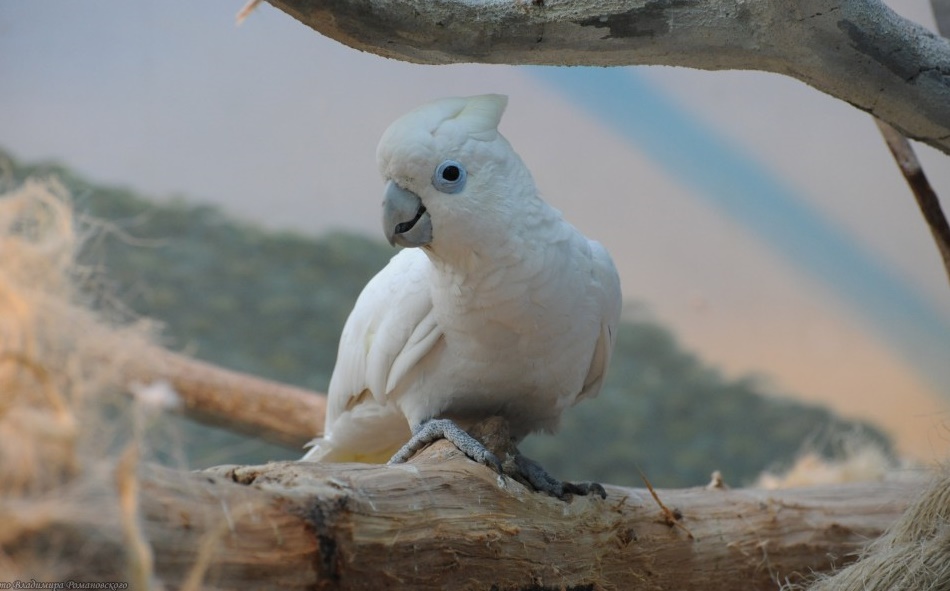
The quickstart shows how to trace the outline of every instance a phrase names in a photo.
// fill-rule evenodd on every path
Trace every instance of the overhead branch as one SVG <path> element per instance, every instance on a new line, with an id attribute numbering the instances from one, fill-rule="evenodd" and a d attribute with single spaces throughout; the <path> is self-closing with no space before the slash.
<path id="1" fill-rule="evenodd" d="M 667 65 L 711 70 L 734 69 L 766 71 L 788 75 L 883 119 L 907 136 L 950 154 L 950 42 L 897 15 L 879 0 L 812 0 L 791 3 L 780 0 L 743 1 L 739 0 L 537 0 L 533 1 L 449 0 L 268 0 L 274 5 L 322 34 L 354 48 L 405 61 L 430 64 L 483 63 L 614 66 Z"/>

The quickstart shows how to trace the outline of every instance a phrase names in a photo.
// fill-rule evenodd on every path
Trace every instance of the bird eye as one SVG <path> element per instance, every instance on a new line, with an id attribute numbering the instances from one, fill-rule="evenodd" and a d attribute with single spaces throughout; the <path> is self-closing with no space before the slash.
<path id="1" fill-rule="evenodd" d="M 434 187 L 441 192 L 452 194 L 459 192 L 464 188 L 466 177 L 466 172 L 463 166 L 458 162 L 451 160 L 446 160 L 437 167 L 434 173 L 432 181 Z"/>

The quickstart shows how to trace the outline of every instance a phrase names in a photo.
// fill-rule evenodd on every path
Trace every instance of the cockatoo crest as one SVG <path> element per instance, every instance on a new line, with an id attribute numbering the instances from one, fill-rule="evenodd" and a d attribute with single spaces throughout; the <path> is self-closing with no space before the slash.
<path id="1" fill-rule="evenodd" d="M 465 105 L 454 119 L 467 131 L 469 136 L 480 141 L 492 141 L 497 135 L 497 128 L 507 105 L 507 97 L 503 95 L 493 94 L 489 95 L 482 95 L 465 99 Z"/>
<path id="2" fill-rule="evenodd" d="M 377 151 L 377 158 L 382 176 L 389 177 L 390 170 L 406 168 L 406 162 L 422 158 L 426 160 L 460 147 L 466 143 L 466 139 L 489 142 L 499 137 L 497 128 L 507 105 L 508 98 L 504 95 L 489 94 L 472 97 L 454 97 L 437 100 L 411 111 L 390 125 L 380 140 Z M 423 147 L 430 148 L 424 153 L 420 153 Z"/>

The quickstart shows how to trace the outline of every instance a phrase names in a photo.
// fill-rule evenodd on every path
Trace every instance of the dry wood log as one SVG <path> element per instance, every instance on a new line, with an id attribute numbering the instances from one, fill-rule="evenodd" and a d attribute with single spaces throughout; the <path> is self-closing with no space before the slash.
<path id="1" fill-rule="evenodd" d="M 215 468 L 201 473 L 181 473 L 150 465 L 142 469 L 140 513 L 145 535 L 152 545 L 156 578 L 173 587 L 195 588 L 458 589 L 637 588 L 654 589 L 775 589 L 780 581 L 791 581 L 849 563 L 899 516 L 920 483 L 901 482 L 822 487 L 784 491 L 703 489 L 661 490 L 658 498 L 681 519 L 673 523 L 647 490 L 608 487 L 609 499 L 577 498 L 568 503 L 541 495 L 462 457 L 449 443 L 441 442 L 422 452 L 411 464 L 399 467 L 284 462 L 259 466 Z M 126 372 L 143 380 L 167 379 L 182 398 L 182 411 L 190 417 L 295 445 L 317 433 L 322 422 L 323 396 L 227 370 L 157 348 Z M 490 425 L 477 434 L 498 454 L 508 441 Z M 99 548 L 105 555 L 121 549 L 109 543 Z"/>
<path id="2" fill-rule="evenodd" d="M 189 578 L 206 588 L 303 589 L 690 589 L 777 589 L 779 584 L 845 564 L 897 519 L 921 484 L 908 482 L 829 486 L 779 491 L 707 489 L 659 490 L 657 495 L 682 518 L 672 526 L 647 490 L 608 487 L 608 498 L 576 498 L 567 503 L 534 492 L 462 457 L 445 441 L 425 450 L 413 463 L 401 467 L 283 462 L 258 466 L 217 468 L 201 473 L 183 474 L 155 467 L 144 470 L 142 507 L 145 530 L 153 546 L 157 579 L 174 588 Z"/>
<path id="3" fill-rule="evenodd" d="M 253 436 L 294 449 L 301 449 L 304 444 L 322 433 L 327 399 L 323 394 L 227 369 L 157 347 L 151 347 L 129 363 L 125 369 L 126 381 L 131 392 L 142 392 L 144 387 L 163 382 L 170 386 L 175 395 L 161 403 L 169 410 L 173 410 L 197 421 Z"/>
<path id="4" fill-rule="evenodd" d="M 286 462 L 255 466 L 225 466 L 191 474 L 150 466 L 142 470 L 141 520 L 154 554 L 155 576 L 170 587 L 294 589 L 767 589 L 851 562 L 861 550 L 898 519 L 921 483 L 908 481 L 774 491 L 709 488 L 655 491 L 670 512 L 663 511 L 649 490 L 608 487 L 608 498 L 576 497 L 566 502 L 542 495 L 465 458 L 448 442 L 437 442 L 404 466 Z M 503 430 L 482 438 L 491 446 L 505 439 Z M 495 428 L 489 420 L 481 429 Z"/>

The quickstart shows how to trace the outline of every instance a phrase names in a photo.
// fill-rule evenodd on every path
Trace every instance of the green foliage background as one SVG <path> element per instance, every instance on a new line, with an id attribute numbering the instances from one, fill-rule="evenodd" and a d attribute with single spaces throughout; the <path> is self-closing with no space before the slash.
<path id="1" fill-rule="evenodd" d="M 77 211 L 89 219 L 109 222 L 92 233 L 81 258 L 86 265 L 99 270 L 89 292 L 118 299 L 130 312 L 164 322 L 165 345 L 222 365 L 325 392 L 333 366 L 339 332 L 361 288 L 394 254 L 386 245 L 353 234 L 333 233 L 316 237 L 270 230 L 229 217 L 216 208 L 191 204 L 182 199 L 160 203 L 147 200 L 127 189 L 95 185 L 56 164 L 23 165 L 0 150 L 0 171 L 8 187 L 30 176 L 57 177 L 72 193 Z M 874 426 L 842 420 L 820 407 L 766 395 L 755 378 L 729 379 L 678 344 L 673 334 L 650 317 L 644 306 L 628 306 L 608 378 L 600 396 L 567 412 L 559 434 L 532 436 L 521 448 L 559 477 L 641 486 L 637 468 L 642 469 L 656 486 L 671 487 L 705 484 L 713 470 L 720 469 L 731 484 L 747 483 L 764 469 L 787 465 L 805 445 L 831 456 L 841 452 L 839 434 L 856 432 L 890 450 L 888 438 Z M 250 463 L 299 457 L 300 453 L 167 416 L 150 429 L 155 459 L 201 467 L 222 463 Z"/>

